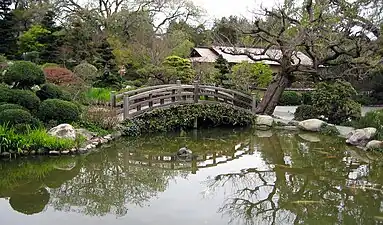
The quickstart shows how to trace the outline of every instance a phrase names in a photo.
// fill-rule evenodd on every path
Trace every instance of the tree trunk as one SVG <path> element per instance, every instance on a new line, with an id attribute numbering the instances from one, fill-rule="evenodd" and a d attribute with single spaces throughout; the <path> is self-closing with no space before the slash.
<path id="1" fill-rule="evenodd" d="M 283 92 L 290 82 L 288 74 L 282 73 L 278 73 L 271 83 L 268 87 L 264 95 L 262 100 L 258 106 L 256 110 L 257 115 L 258 114 L 263 114 L 272 115 L 276 106 L 277 106 L 279 100 Z"/>

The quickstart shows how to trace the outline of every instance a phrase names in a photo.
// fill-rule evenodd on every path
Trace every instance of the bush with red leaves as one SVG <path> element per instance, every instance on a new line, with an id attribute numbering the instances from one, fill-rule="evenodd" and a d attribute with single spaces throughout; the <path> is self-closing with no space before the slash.
<path id="1" fill-rule="evenodd" d="M 65 68 L 57 67 L 49 67 L 44 69 L 44 73 L 48 82 L 58 85 L 63 85 L 72 84 L 78 82 L 79 80 L 74 74 L 73 72 Z"/>

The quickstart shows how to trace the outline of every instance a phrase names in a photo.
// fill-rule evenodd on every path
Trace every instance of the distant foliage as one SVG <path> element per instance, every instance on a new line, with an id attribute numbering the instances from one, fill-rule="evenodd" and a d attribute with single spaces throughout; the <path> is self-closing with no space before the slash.
<path id="1" fill-rule="evenodd" d="M 44 73 L 48 82 L 58 85 L 66 85 L 74 83 L 78 81 L 78 80 L 72 71 L 69 70 L 65 68 L 57 67 L 49 67 L 44 69 Z"/>
<path id="2" fill-rule="evenodd" d="M 166 57 L 163 63 L 163 65 L 171 70 L 170 79 L 171 80 L 175 81 L 176 80 L 181 80 L 181 82 L 186 83 L 190 83 L 193 79 L 195 75 L 195 72 L 192 67 L 191 61 L 188 59 L 182 58 L 178 56 L 169 56 L 167 57 Z"/>
<path id="3" fill-rule="evenodd" d="M 79 107 L 75 104 L 67 101 L 56 99 L 48 99 L 44 101 L 43 101 L 40 107 L 39 111 L 38 116 L 43 122 L 56 121 L 59 123 L 70 123 L 78 120 L 81 112 Z"/>
<path id="4" fill-rule="evenodd" d="M 234 85 L 236 89 L 247 92 L 251 92 L 250 91 L 251 86 L 263 87 L 267 87 L 270 82 L 271 82 L 272 78 L 272 71 L 268 65 L 261 63 L 253 63 L 244 62 L 237 64 L 232 67 L 232 71 L 230 75 L 230 82 Z"/>
<path id="5" fill-rule="evenodd" d="M 30 28 L 19 37 L 19 42 L 21 50 L 23 53 L 37 51 L 35 52 L 39 52 L 43 50 L 45 46 L 41 41 L 41 37 L 42 37 L 50 33 L 51 32 L 43 27 L 44 26 L 38 25 L 32 25 Z"/>
<path id="6" fill-rule="evenodd" d="M 91 64 L 84 62 L 74 67 L 73 71 L 75 75 L 83 80 L 87 83 L 90 83 L 95 81 L 98 75 L 98 69 L 94 66 Z"/>
<path id="7" fill-rule="evenodd" d="M 214 66 L 219 72 L 215 78 L 218 83 L 218 84 L 223 85 L 225 81 L 229 80 L 228 75 L 230 72 L 230 66 L 227 60 L 221 55 L 219 55 L 215 62 L 215 64 Z"/>
<path id="8" fill-rule="evenodd" d="M 6 72 L 3 78 L 4 82 L 10 85 L 11 85 L 15 88 L 25 89 L 30 88 L 35 85 L 40 85 L 44 83 L 45 83 L 45 79 L 44 74 L 41 68 L 35 64 L 31 62 L 23 61 L 17 61 L 8 67 Z"/>
<path id="9" fill-rule="evenodd" d="M 300 93 L 293 91 L 284 91 L 279 101 L 278 105 L 285 106 L 296 106 L 301 104 L 302 102 L 302 96 Z"/>
<path id="10" fill-rule="evenodd" d="M 316 88 L 312 95 L 313 106 L 317 112 L 317 114 L 329 119 L 328 120 L 329 123 L 338 124 L 351 120 L 355 120 L 361 118 L 361 105 L 354 100 L 357 93 L 350 83 L 341 81 L 338 81 L 333 83 L 319 83 Z"/>
<path id="11" fill-rule="evenodd" d="M 357 128 L 373 127 L 377 129 L 377 134 L 375 138 L 378 140 L 382 140 L 383 138 L 383 110 L 379 110 L 375 111 L 367 112 L 365 116 L 362 117 L 358 120 L 353 123 L 353 125 Z"/>

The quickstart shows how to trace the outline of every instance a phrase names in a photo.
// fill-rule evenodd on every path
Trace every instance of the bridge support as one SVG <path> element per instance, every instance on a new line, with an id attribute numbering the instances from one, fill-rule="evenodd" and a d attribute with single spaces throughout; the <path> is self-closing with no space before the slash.
<path id="1" fill-rule="evenodd" d="M 110 95 L 110 103 L 112 108 L 116 107 L 116 92 L 114 91 L 112 91 Z"/>
<path id="2" fill-rule="evenodd" d="M 129 118 L 129 96 L 128 94 L 124 94 L 123 101 L 123 118 L 124 120 Z"/>

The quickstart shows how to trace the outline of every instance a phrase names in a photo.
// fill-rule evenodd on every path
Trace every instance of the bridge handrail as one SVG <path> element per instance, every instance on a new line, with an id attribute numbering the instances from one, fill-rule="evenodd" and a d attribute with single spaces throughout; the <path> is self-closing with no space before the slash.
<path id="1" fill-rule="evenodd" d="M 123 119 L 136 116 L 152 110 L 156 108 L 167 107 L 173 105 L 188 104 L 193 103 L 212 104 L 223 103 L 246 110 L 250 110 L 254 113 L 255 112 L 256 100 L 255 95 L 251 96 L 235 90 L 232 90 L 220 87 L 205 85 L 201 85 L 195 81 L 193 85 L 182 84 L 178 80 L 176 84 L 171 84 L 152 86 L 126 92 L 116 95 L 115 93 L 111 93 L 111 107 L 117 107 L 122 106 Z M 117 102 L 117 98 L 119 98 L 123 96 L 123 102 Z M 206 98 L 200 99 L 201 96 L 205 96 Z"/>

